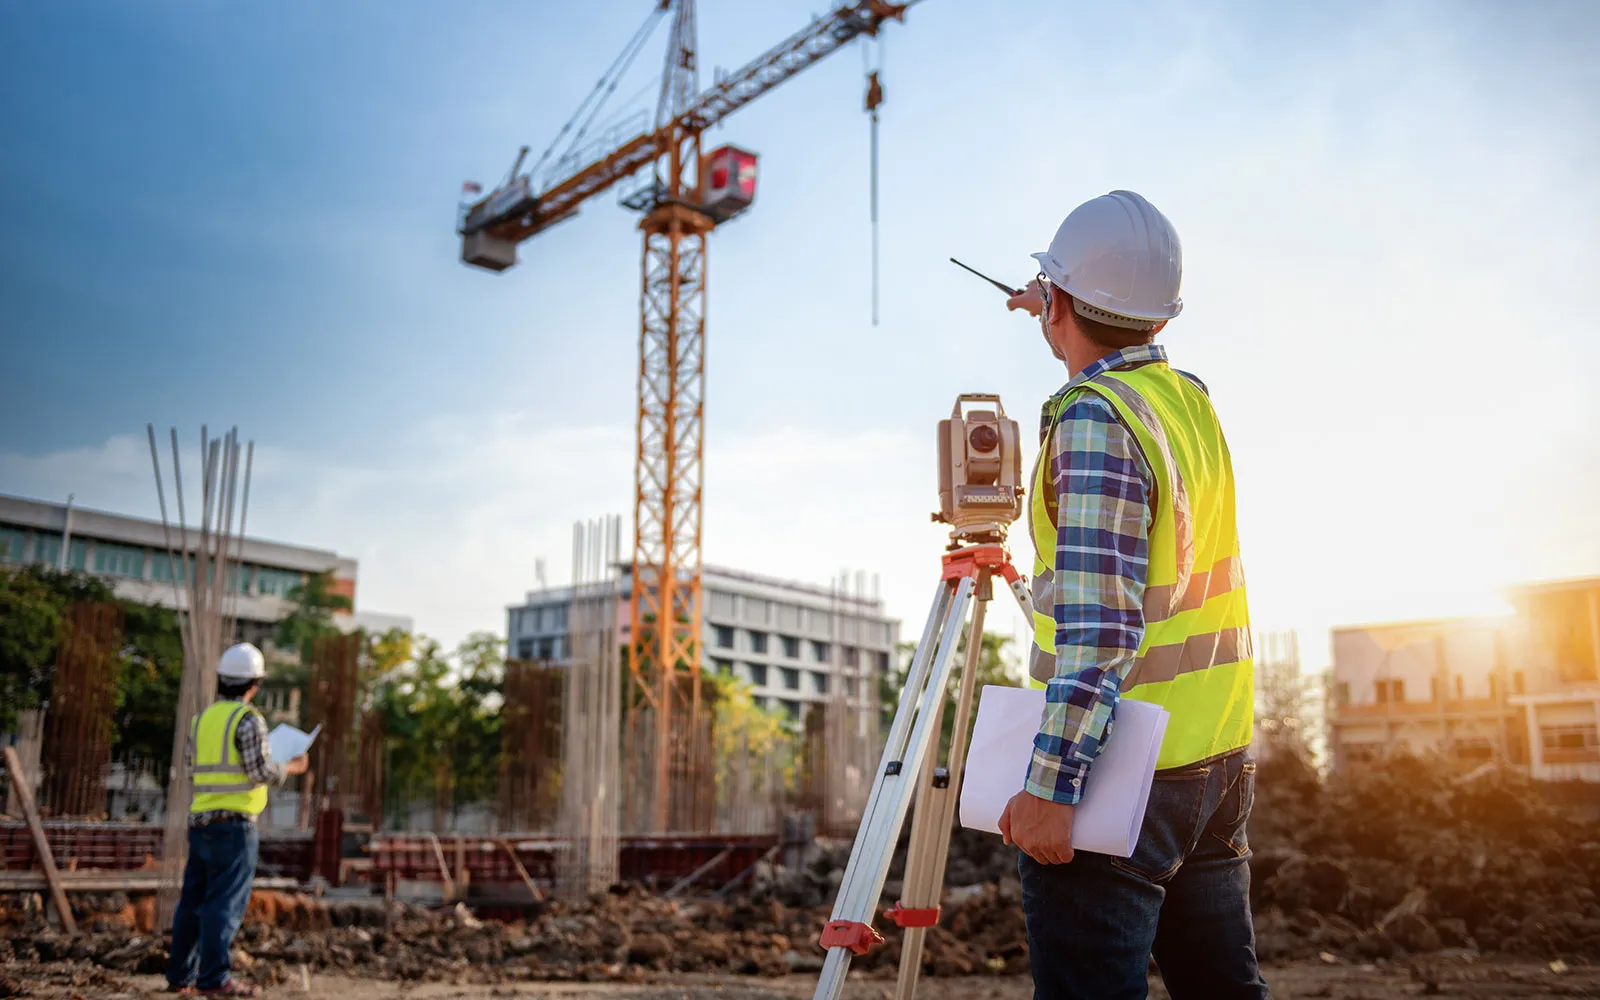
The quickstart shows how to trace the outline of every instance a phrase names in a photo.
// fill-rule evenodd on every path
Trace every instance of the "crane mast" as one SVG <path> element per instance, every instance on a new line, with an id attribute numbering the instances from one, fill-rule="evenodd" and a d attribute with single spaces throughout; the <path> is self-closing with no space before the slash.
<path id="1" fill-rule="evenodd" d="M 746 210 L 754 196 L 755 156 L 731 146 L 705 153 L 702 133 L 737 110 L 860 36 L 875 36 L 886 21 L 902 19 L 910 3 L 861 0 L 837 8 L 699 93 L 694 0 L 661 0 L 657 12 L 673 11 L 672 25 L 654 124 L 598 153 L 580 168 L 537 187 L 533 171 L 521 173 L 522 156 L 503 185 L 461 210 L 462 261 L 499 272 L 515 265 L 517 244 L 576 214 L 583 203 L 655 163 L 655 170 L 623 203 L 643 213 L 639 347 L 634 543 L 630 595 L 628 742 L 635 764 L 649 762 L 624 795 L 630 825 L 654 831 L 710 829 L 716 811 L 709 714 L 701 684 L 702 587 L 701 572 L 707 237 L 716 226 Z"/>

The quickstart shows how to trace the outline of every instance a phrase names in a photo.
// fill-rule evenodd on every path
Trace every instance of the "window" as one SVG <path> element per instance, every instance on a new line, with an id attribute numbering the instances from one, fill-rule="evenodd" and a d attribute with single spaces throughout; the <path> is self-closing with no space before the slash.
<path id="1" fill-rule="evenodd" d="M 534 640 L 527 638 L 518 640 L 516 659 L 528 660 L 534 658 Z"/>
<path id="2" fill-rule="evenodd" d="M 813 671 L 811 675 L 812 682 L 815 693 L 824 694 L 828 693 L 828 677 L 825 673 Z"/>
<path id="3" fill-rule="evenodd" d="M 766 686 L 768 679 L 768 669 L 766 665 L 760 664 L 746 664 L 746 669 L 750 683 L 754 686 L 761 687 Z"/>
<path id="4" fill-rule="evenodd" d="M 830 650 L 829 643 L 817 641 L 813 641 L 810 643 L 812 650 L 812 656 L 815 661 L 819 663 L 827 663 L 829 660 Z"/>
<path id="5" fill-rule="evenodd" d="M 768 650 L 768 633 L 751 630 L 749 634 L 752 651 L 759 654 L 765 654 Z"/>
<path id="6" fill-rule="evenodd" d="M 780 673 L 783 687 L 788 690 L 799 690 L 800 686 L 800 670 L 786 667 L 780 669 Z"/>
<path id="7" fill-rule="evenodd" d="M 732 676 L 734 671 L 734 666 L 731 660 L 713 659 L 712 663 L 715 671 L 718 675 L 727 676 Z"/>
<path id="8" fill-rule="evenodd" d="M 97 542 L 95 546 L 94 572 L 119 577 L 142 578 L 145 552 L 143 548 L 122 545 L 106 542 Z"/>
<path id="9" fill-rule="evenodd" d="M 800 655 L 800 643 L 798 638 L 787 636 L 779 636 L 783 657 L 790 659 L 798 659 Z"/>
<path id="10" fill-rule="evenodd" d="M 734 645 L 734 631 L 731 627 L 716 625 L 713 629 L 713 643 L 717 648 L 731 649 Z"/>
<path id="11" fill-rule="evenodd" d="M 880 651 L 875 654 L 877 665 L 877 669 L 879 673 L 887 673 L 890 666 L 890 654 L 886 651 Z"/>
<path id="12" fill-rule="evenodd" d="M 846 667 L 854 669 L 859 667 L 860 661 L 860 650 L 855 647 L 842 647 L 843 662 Z"/>
<path id="13" fill-rule="evenodd" d="M 258 592 L 262 596 L 272 596 L 286 598 L 291 590 L 301 585 L 303 576 L 298 572 L 262 566 L 257 569 Z"/>
<path id="14" fill-rule="evenodd" d="M 857 694 L 857 682 L 855 678 L 846 677 L 843 682 L 846 695 L 850 698 L 855 698 Z"/>
<path id="15" fill-rule="evenodd" d="M 798 720 L 800 716 L 801 707 L 798 701 L 787 699 L 782 699 L 781 704 L 784 712 L 789 720 Z"/>
<path id="16" fill-rule="evenodd" d="M 750 621 L 764 624 L 769 622 L 771 617 L 771 602 L 767 600 L 754 598 L 745 598 L 744 603 L 745 613 L 744 617 Z"/>
<path id="17" fill-rule="evenodd" d="M 799 608 L 794 605 L 780 602 L 776 607 L 776 624 L 780 628 L 798 629 L 800 617 Z"/>
<path id="18" fill-rule="evenodd" d="M 152 555 L 150 579 L 161 582 L 172 582 L 176 575 L 181 579 L 181 570 L 175 573 L 173 559 L 165 552 L 157 552 Z M 186 560 L 189 576 L 193 573 L 193 558 Z"/>
<path id="19" fill-rule="evenodd" d="M 1593 725 L 1541 726 L 1541 738 L 1543 746 L 1543 757 L 1547 763 L 1585 763 L 1600 760 L 1600 745 L 1597 741 L 1597 727 Z"/>
<path id="20" fill-rule="evenodd" d="M 19 529 L 8 527 L 0 527 L 0 562 L 20 562 L 23 557 L 25 534 Z"/>
<path id="21" fill-rule="evenodd" d="M 1380 704 L 1393 702 L 1397 703 L 1405 701 L 1403 680 L 1380 680 L 1375 683 L 1376 693 L 1376 701 Z"/>
<path id="22" fill-rule="evenodd" d="M 735 614 L 734 594 L 721 591 L 710 591 L 709 596 L 709 613 L 713 616 L 723 618 L 733 618 Z"/>
<path id="23" fill-rule="evenodd" d="M 57 566 L 60 560 L 62 540 L 60 536 L 55 534 L 37 534 L 35 538 L 35 552 L 33 561 L 49 566 Z M 73 538 L 70 543 L 65 568 L 83 571 L 86 566 L 86 544 L 83 538 Z"/>
<path id="24" fill-rule="evenodd" d="M 769 710 L 769 699 L 764 696 L 756 696 L 751 699 L 757 709 L 765 712 Z"/>

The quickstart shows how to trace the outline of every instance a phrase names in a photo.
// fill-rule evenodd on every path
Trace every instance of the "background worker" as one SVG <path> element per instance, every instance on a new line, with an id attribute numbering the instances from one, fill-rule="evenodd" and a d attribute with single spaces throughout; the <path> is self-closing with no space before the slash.
<path id="1" fill-rule="evenodd" d="M 194 791 L 189 826 L 189 848 L 181 896 L 174 914 L 168 980 L 169 988 L 183 993 L 195 988 L 204 996 L 257 996 L 260 989 L 233 979 L 230 974 L 230 948 L 249 900 L 258 854 L 257 818 L 267 805 L 267 786 L 304 772 L 308 762 L 304 754 L 282 765 L 271 761 L 265 718 L 249 703 L 258 690 L 265 671 L 263 654 L 253 644 L 242 643 L 225 650 L 217 665 L 217 701 L 193 720 L 190 741 Z"/>
<path id="2" fill-rule="evenodd" d="M 1071 377 L 1044 406 L 1030 520 L 1036 550 L 1034 678 L 1046 684 L 1046 703 L 1024 792 L 1009 800 L 1000 829 L 1022 852 L 1019 863 L 1036 996 L 1050 1000 L 1145 998 L 1151 953 L 1174 1000 L 1268 997 L 1255 957 L 1245 825 L 1253 802 L 1254 764 L 1246 758 L 1253 722 L 1253 666 L 1248 614 L 1236 530 L 1232 465 L 1221 427 L 1201 381 L 1171 368 L 1153 338 L 1180 310 L 1181 244 L 1170 222 L 1140 195 L 1119 190 L 1079 205 L 1058 228 L 1034 284 L 1007 304 L 1039 317 L 1046 342 Z M 1123 695 L 1159 704 L 1171 713 L 1138 845 L 1128 860 L 1071 850 L 1072 816 Z"/>

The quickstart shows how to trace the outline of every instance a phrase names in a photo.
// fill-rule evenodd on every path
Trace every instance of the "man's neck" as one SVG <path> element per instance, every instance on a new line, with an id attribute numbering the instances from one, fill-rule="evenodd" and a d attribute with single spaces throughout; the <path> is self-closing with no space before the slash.
<path id="1" fill-rule="evenodd" d="M 1066 363 L 1070 376 L 1075 376 L 1094 363 L 1117 352 L 1113 349 L 1107 349 L 1084 339 L 1068 344 L 1066 352 Z"/>

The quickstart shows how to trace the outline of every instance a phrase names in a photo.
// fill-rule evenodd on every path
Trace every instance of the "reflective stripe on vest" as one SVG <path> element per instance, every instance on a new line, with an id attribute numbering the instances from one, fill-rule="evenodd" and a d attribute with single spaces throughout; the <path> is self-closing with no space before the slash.
<path id="1" fill-rule="evenodd" d="M 267 786 L 252 782 L 244 768 L 237 749 L 236 738 L 238 726 L 256 712 L 245 703 L 234 701 L 218 701 L 200 714 L 193 722 L 190 745 L 190 760 L 194 795 L 190 813 L 223 810 L 257 816 L 266 808 Z"/>
<path id="2" fill-rule="evenodd" d="M 1144 635 L 1135 660 L 1121 684 L 1122 695 L 1163 705 L 1172 715 L 1156 766 L 1163 769 L 1194 763 L 1249 744 L 1253 725 L 1254 680 L 1251 633 L 1237 535 L 1231 460 L 1216 414 L 1204 392 L 1165 363 L 1157 362 L 1130 369 L 1106 371 L 1070 388 L 1056 400 L 1051 428 L 1074 398 L 1090 392 L 1108 401 L 1132 432 L 1154 477 L 1148 540 L 1148 573 L 1143 601 Z M 1033 585 L 1035 636 L 1031 674 L 1039 682 L 1054 676 L 1056 627 L 1052 606 L 1057 527 L 1048 503 L 1048 446 L 1042 448 L 1034 469 L 1030 524 L 1036 552 Z"/>

